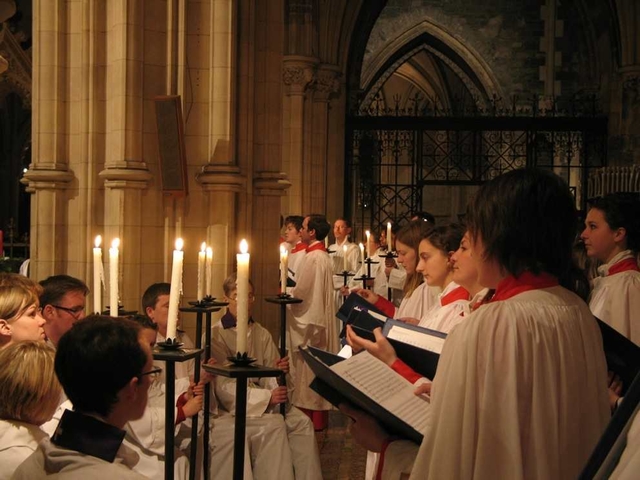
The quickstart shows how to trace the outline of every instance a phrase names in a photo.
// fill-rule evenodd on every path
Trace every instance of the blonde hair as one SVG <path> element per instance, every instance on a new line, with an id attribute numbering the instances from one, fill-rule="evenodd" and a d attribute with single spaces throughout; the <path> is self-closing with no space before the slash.
<path id="1" fill-rule="evenodd" d="M 33 292 L 37 298 L 43 293 L 43 287 L 38 283 L 25 276 L 19 274 L 13 273 L 4 272 L 0 274 L 0 287 L 11 286 L 21 286 Z"/>
<path id="2" fill-rule="evenodd" d="M 62 390 L 54 371 L 54 350 L 43 342 L 25 341 L 9 345 L 0 351 L 0 418 L 7 420 L 15 420 L 36 425 L 40 425 L 51 419 L 59 404 Z"/>
<path id="3" fill-rule="evenodd" d="M 21 315 L 27 309 L 33 305 L 39 306 L 39 300 L 34 290 L 28 288 L 20 284 L 12 285 L 8 285 L 0 286 L 0 319 L 10 321 Z"/>

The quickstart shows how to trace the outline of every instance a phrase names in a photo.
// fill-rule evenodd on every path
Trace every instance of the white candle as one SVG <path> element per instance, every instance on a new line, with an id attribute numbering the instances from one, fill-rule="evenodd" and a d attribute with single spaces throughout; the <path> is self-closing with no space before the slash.
<path id="1" fill-rule="evenodd" d="M 366 239 L 366 243 L 365 248 L 366 246 L 366 257 L 369 258 L 370 256 L 370 231 L 368 230 L 367 229 L 365 233 Z"/>
<path id="2" fill-rule="evenodd" d="M 392 251 L 392 227 L 391 222 L 388 222 L 387 225 L 386 241 L 387 245 L 387 251 L 390 252 Z"/>
<path id="3" fill-rule="evenodd" d="M 329 242 L 328 235 L 327 235 L 324 240 L 324 243 L 325 249 L 328 249 L 329 245 Z"/>
<path id="4" fill-rule="evenodd" d="M 364 264 L 364 245 L 361 243 L 359 243 L 360 255 L 360 263 L 363 264 Z"/>
<path id="5" fill-rule="evenodd" d="M 198 255 L 198 262 L 197 293 L 197 300 L 200 301 L 204 298 L 204 289 L 205 267 L 206 248 L 206 244 L 204 241 L 201 245 L 201 249 Z"/>
<path id="6" fill-rule="evenodd" d="M 111 247 L 109 250 L 110 284 L 110 316 L 114 317 L 118 317 L 118 296 L 119 258 L 119 251 L 120 239 L 116 237 L 112 242 Z"/>
<path id="7" fill-rule="evenodd" d="M 347 258 L 347 249 L 348 251 L 347 245 L 343 245 L 343 271 L 348 271 Z"/>
<path id="8" fill-rule="evenodd" d="M 166 339 L 176 341 L 176 335 L 178 312 L 180 300 L 180 296 L 182 289 L 182 277 L 184 253 L 182 250 L 183 246 L 183 240 L 179 237 L 175 243 L 175 249 L 173 252 L 173 258 L 169 304 Z"/>
<path id="9" fill-rule="evenodd" d="M 93 311 L 98 314 L 101 313 L 102 307 L 102 281 L 103 273 L 102 254 L 102 250 L 100 247 L 102 239 L 99 234 L 95 239 L 93 251 Z"/>
<path id="10" fill-rule="evenodd" d="M 212 263 L 213 255 L 211 247 L 206 247 L 206 266 L 205 270 L 206 276 L 206 289 L 205 293 L 208 297 L 212 295 Z"/>
<path id="11" fill-rule="evenodd" d="M 286 293 L 286 289 L 288 274 L 288 250 L 284 246 L 280 246 L 280 272 L 281 276 L 280 280 L 281 288 L 281 293 Z"/>
<path id="12" fill-rule="evenodd" d="M 248 243 L 243 239 L 240 243 L 240 252 L 237 256 L 237 349 L 238 353 L 243 354 L 247 352 L 248 315 L 249 291 L 249 269 L 250 255 L 248 252 Z"/>

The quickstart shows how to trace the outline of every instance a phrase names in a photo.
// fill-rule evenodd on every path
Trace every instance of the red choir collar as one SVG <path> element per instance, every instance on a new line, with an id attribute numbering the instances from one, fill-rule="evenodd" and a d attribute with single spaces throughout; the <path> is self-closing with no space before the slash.
<path id="1" fill-rule="evenodd" d="M 453 290 L 445 295 L 440 299 L 441 306 L 445 306 L 450 304 L 458 300 L 469 300 L 470 295 L 468 291 L 461 286 L 459 286 Z"/>
<path id="2" fill-rule="evenodd" d="M 543 272 L 537 275 L 525 270 L 518 278 L 510 275 L 499 282 L 494 295 L 490 302 L 500 301 L 505 300 L 524 292 L 531 290 L 548 288 L 559 285 L 558 279 L 550 274 Z"/>
<path id="3" fill-rule="evenodd" d="M 325 248 L 324 244 L 318 241 L 315 241 L 315 243 L 313 243 L 306 248 L 306 252 L 309 253 L 313 251 L 322 251 L 326 252 L 326 248 Z"/>
<path id="4" fill-rule="evenodd" d="M 298 242 L 291 251 L 290 254 L 294 254 L 307 249 L 308 245 L 306 243 L 302 242 Z"/>
<path id="5" fill-rule="evenodd" d="M 615 264 L 610 267 L 608 271 L 608 276 L 612 275 L 626 271 L 640 271 L 635 258 L 627 258 Z"/>

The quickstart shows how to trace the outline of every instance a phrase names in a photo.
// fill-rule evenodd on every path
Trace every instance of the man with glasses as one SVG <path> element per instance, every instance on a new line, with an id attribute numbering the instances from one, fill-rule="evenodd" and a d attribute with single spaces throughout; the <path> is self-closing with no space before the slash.
<path id="1" fill-rule="evenodd" d="M 127 422 L 140 418 L 146 410 L 149 389 L 154 370 L 151 349 L 143 337 L 139 326 L 128 320 L 94 315 L 76 324 L 59 339 L 55 363 L 55 372 L 65 392 L 74 405 L 74 410 L 66 410 L 54 435 L 41 441 L 38 448 L 15 472 L 12 478 L 34 480 L 52 477 L 79 480 L 98 478 L 115 479 L 142 479 L 146 478 L 130 469 L 139 457 L 122 443 L 125 433 L 123 429 Z"/>
<path id="2" fill-rule="evenodd" d="M 46 321 L 44 328 L 48 343 L 56 350 L 61 337 L 72 328 L 75 323 L 85 318 L 85 300 L 89 290 L 85 283 L 78 279 L 67 275 L 54 275 L 40 282 L 42 289 L 40 296 L 40 303 L 41 315 Z M 51 436 L 54 432 L 65 410 L 73 407 L 63 392 L 59 405 L 51 420 L 42 425 L 41 429 Z"/>
<path id="3" fill-rule="evenodd" d="M 85 318 L 85 301 L 89 290 L 85 283 L 78 279 L 67 275 L 53 275 L 39 283 L 44 288 L 40 298 L 40 306 L 43 318 L 47 321 L 44 328 L 49 342 L 56 348 L 59 340 L 76 322 Z"/>

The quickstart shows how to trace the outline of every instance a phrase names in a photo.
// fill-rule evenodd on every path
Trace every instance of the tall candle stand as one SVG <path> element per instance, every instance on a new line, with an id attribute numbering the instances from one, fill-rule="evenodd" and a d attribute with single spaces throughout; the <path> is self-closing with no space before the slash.
<path id="1" fill-rule="evenodd" d="M 192 359 L 198 359 L 204 350 L 198 348 L 190 349 L 184 349 L 178 348 L 182 345 L 176 343 L 172 345 L 165 342 L 164 346 L 156 345 L 153 351 L 153 356 L 154 360 L 160 360 L 165 362 L 165 453 L 164 476 L 165 480 L 174 480 L 174 466 L 175 458 L 174 454 L 175 428 L 175 415 L 174 411 L 175 405 L 175 363 L 180 363 Z M 197 442 L 195 445 L 192 440 L 190 461 L 193 465 L 195 462 L 195 453 L 197 450 Z M 190 480 L 196 478 L 192 475 L 190 466 Z M 209 455 L 204 455 L 205 459 Z"/>
<path id="2" fill-rule="evenodd" d="M 205 335 L 204 358 L 205 363 L 211 358 L 211 314 L 218 311 L 229 303 L 216 301 L 214 297 L 208 296 L 202 300 L 195 302 L 189 302 L 190 307 L 183 307 L 179 309 L 181 312 L 192 313 L 196 313 L 196 332 L 195 345 L 197 349 L 202 349 L 202 339 L 203 313 L 205 320 Z M 204 480 L 208 480 L 210 471 L 209 464 L 209 429 L 210 407 L 210 383 L 206 383 L 204 391 L 204 408 L 203 457 Z M 194 480 L 196 473 L 197 436 L 198 428 L 198 415 L 193 415 L 192 421 L 190 464 L 189 478 Z M 195 357 L 194 380 L 196 384 L 200 381 L 200 356 Z"/>
<path id="3" fill-rule="evenodd" d="M 397 258 L 397 254 L 394 252 L 389 250 L 383 258 L 385 259 L 385 265 L 386 267 L 386 263 L 389 259 L 396 261 L 393 259 Z M 387 292 L 387 299 L 392 302 L 392 288 L 388 285 Z"/>
<path id="4" fill-rule="evenodd" d="M 286 306 L 292 304 L 297 304 L 302 303 L 303 299 L 296 298 L 286 293 L 282 293 L 274 297 L 266 297 L 264 301 L 280 305 L 280 358 L 284 358 L 286 355 Z M 281 385 L 286 386 L 286 375 L 284 373 L 280 375 L 278 383 Z M 286 403 L 287 402 L 280 404 L 280 413 L 285 417 Z"/>
<path id="5" fill-rule="evenodd" d="M 368 281 L 373 279 L 371 272 L 371 265 L 380 263 L 371 259 L 371 257 L 367 257 L 364 262 L 367 266 L 367 273 L 361 276 L 356 278 L 355 280 L 362 281 L 363 285 L 363 288 L 368 289 L 372 289 L 372 285 Z"/>

